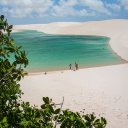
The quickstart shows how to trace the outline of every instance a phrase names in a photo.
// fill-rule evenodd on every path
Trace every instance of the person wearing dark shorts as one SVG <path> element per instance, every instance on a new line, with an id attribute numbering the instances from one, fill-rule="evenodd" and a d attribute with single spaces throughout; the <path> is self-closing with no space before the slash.
<path id="1" fill-rule="evenodd" d="M 69 66 L 71 71 L 71 67 L 72 65 L 70 64 Z"/>

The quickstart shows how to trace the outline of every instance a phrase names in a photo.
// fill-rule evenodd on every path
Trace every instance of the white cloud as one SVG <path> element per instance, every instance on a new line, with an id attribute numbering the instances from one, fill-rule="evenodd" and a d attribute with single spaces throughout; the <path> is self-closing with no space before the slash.
<path id="1" fill-rule="evenodd" d="M 99 12 L 100 13 L 104 13 L 108 15 L 111 15 L 111 11 L 110 13 L 104 6 L 103 2 L 100 0 L 61 0 L 57 3 L 60 5 L 55 5 L 53 8 L 53 13 L 51 13 L 55 16 L 71 15 L 75 15 L 88 16 L 92 16 L 96 15 L 95 11 Z M 74 6 L 81 6 L 85 9 L 79 10 L 75 9 Z M 87 10 L 86 8 L 89 7 L 90 8 Z M 90 11 L 89 9 L 90 9 L 91 9 L 91 13 Z"/>
<path id="2" fill-rule="evenodd" d="M 40 15 L 47 15 L 42 13 L 46 13 L 44 12 L 49 11 L 49 8 L 53 6 L 54 2 L 53 0 L 0 0 L 0 4 L 4 6 L 8 6 L 11 8 L 7 10 L 9 11 L 8 12 L 11 16 L 16 17 L 25 17 L 29 15 L 30 17 L 34 11 L 35 12 L 39 14 Z"/>
<path id="3" fill-rule="evenodd" d="M 9 8 L 5 7 L 1 9 L 1 13 L 5 15 L 6 16 L 7 16 L 8 10 L 8 9 Z"/>
<path id="4" fill-rule="evenodd" d="M 66 15 L 77 16 L 95 16 L 96 15 L 95 12 L 93 12 L 87 13 L 89 12 L 85 9 L 80 10 L 76 10 L 72 7 L 67 7 L 63 6 L 59 7 L 60 6 L 54 6 L 54 8 L 53 8 L 55 12 L 51 13 L 55 16 L 62 16 Z M 64 10 L 65 10 L 65 11 L 64 12 Z"/>
<path id="5" fill-rule="evenodd" d="M 124 8 L 127 12 L 128 10 L 128 0 L 120 0 L 122 6 L 124 6 Z"/>
<path id="6" fill-rule="evenodd" d="M 53 5 L 54 1 L 52 0 L 0 0 L 0 4 L 2 5 L 6 5 L 14 7 L 16 6 L 17 8 L 17 6 L 21 7 L 36 8 L 48 7 Z"/>
<path id="7" fill-rule="evenodd" d="M 70 15 L 75 15 L 76 10 L 74 10 L 74 8 L 70 6 L 59 6 L 57 5 L 53 7 L 53 13 L 55 16 L 59 16 Z"/>
<path id="8" fill-rule="evenodd" d="M 76 10 L 72 7 L 78 4 L 78 1 L 76 0 L 70 0 L 64 1 L 66 0 L 61 0 L 57 3 L 60 5 L 57 5 L 53 6 L 52 10 L 53 12 L 51 13 L 55 16 L 59 16 L 70 15 L 76 15 L 77 11 L 78 10 Z"/>
<path id="9" fill-rule="evenodd" d="M 26 17 L 28 16 L 33 17 L 37 12 L 37 16 L 41 17 L 45 17 L 49 15 L 58 16 L 70 15 L 73 16 L 95 16 L 97 12 L 97 14 L 101 14 L 111 15 L 111 13 L 104 5 L 103 0 L 60 0 L 57 2 L 56 0 L 4 0 L 0 0 L 0 5 L 4 6 L 3 7 L 2 12 L 7 13 L 13 17 Z M 107 7 L 113 8 L 115 11 L 120 11 L 120 6 L 119 6 L 116 4 L 107 4 Z M 55 1 L 58 3 L 56 4 L 55 5 Z M 124 8 L 128 9 L 127 6 Z M 125 1 L 127 0 L 123 0 Z M 122 4 L 124 4 L 123 2 Z"/>
<path id="10" fill-rule="evenodd" d="M 110 13 L 104 6 L 103 2 L 100 0 L 79 0 L 82 2 L 80 2 L 82 6 L 86 6 L 93 10 L 98 12 L 108 14 L 106 15 L 111 15 L 111 11 Z"/>
<path id="11" fill-rule="evenodd" d="M 121 5 L 126 6 L 124 5 L 128 6 L 128 0 L 120 0 L 121 4 Z"/>
<path id="12" fill-rule="evenodd" d="M 95 16 L 96 14 L 94 11 L 90 13 L 88 13 L 86 9 L 82 9 L 84 10 L 80 10 L 78 13 L 78 15 L 83 16 Z"/>
<path id="13" fill-rule="evenodd" d="M 125 10 L 128 11 L 128 6 L 125 6 Z"/>
<path id="14" fill-rule="evenodd" d="M 70 0 L 64 1 L 66 0 L 61 0 L 57 3 L 60 5 L 57 5 L 53 6 L 52 10 L 53 12 L 51 13 L 55 16 L 62 16 L 66 15 L 77 16 L 94 16 L 95 14 L 95 12 L 93 12 L 87 13 L 89 12 L 85 9 L 78 10 L 73 7 L 77 5 L 78 6 L 80 1 L 76 0 Z"/>
<path id="15" fill-rule="evenodd" d="M 118 5 L 113 3 L 111 4 L 107 4 L 106 6 L 111 8 L 112 9 L 117 12 L 120 12 L 121 11 L 121 7 Z"/>
<path id="16" fill-rule="evenodd" d="M 61 0 L 58 2 L 60 6 L 76 6 L 74 5 L 78 4 L 78 0 L 70 0 L 64 1 L 66 0 Z"/>
<path id="17" fill-rule="evenodd" d="M 11 15 L 13 17 L 26 17 L 27 15 L 31 15 L 31 12 L 32 10 L 28 8 L 25 9 L 21 8 L 13 8 L 8 11 Z"/>

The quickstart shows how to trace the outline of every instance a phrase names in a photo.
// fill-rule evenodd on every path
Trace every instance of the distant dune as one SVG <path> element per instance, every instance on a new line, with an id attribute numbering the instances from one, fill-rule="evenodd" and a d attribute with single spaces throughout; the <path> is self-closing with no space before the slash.
<path id="1" fill-rule="evenodd" d="M 119 20 L 114 20 L 98 21 L 86 22 L 82 23 L 78 22 L 58 22 L 47 24 L 41 24 L 23 25 L 16 25 L 15 24 L 14 29 L 24 29 L 35 30 L 46 33 L 51 34 L 60 34 L 83 35 L 91 35 L 106 36 L 110 38 L 111 39 L 109 43 L 114 52 L 123 59 L 128 61 L 128 20 L 117 19 Z"/>

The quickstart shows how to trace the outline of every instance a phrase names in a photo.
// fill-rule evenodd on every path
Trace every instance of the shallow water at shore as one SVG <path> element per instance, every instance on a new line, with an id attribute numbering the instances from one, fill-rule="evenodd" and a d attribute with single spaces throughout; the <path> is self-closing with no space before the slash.
<path id="1" fill-rule="evenodd" d="M 75 66 L 75 62 L 79 63 L 79 68 L 91 67 L 98 66 L 116 64 L 120 63 L 124 63 L 124 61 L 114 54 L 108 44 L 109 38 L 105 37 L 96 36 L 66 35 L 55 35 L 47 34 L 40 32 L 32 30 L 25 30 L 25 31 L 18 33 L 12 33 L 11 35 L 14 39 L 16 43 L 16 45 L 23 45 L 22 49 L 24 49 L 29 54 L 27 56 L 29 60 L 29 64 L 26 70 L 30 72 L 51 71 L 58 70 L 62 70 L 69 69 L 69 65 L 71 62 L 72 66 L 72 70 Z"/>

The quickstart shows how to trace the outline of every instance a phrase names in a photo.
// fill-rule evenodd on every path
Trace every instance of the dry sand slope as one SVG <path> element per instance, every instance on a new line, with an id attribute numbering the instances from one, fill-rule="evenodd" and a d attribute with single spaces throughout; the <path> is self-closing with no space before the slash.
<path id="1" fill-rule="evenodd" d="M 102 116 L 106 118 L 108 122 L 108 128 L 127 128 L 128 126 L 128 71 L 128 64 L 124 64 L 120 65 L 112 66 L 101 67 L 95 68 L 81 69 L 77 71 L 63 71 L 63 73 L 59 71 L 55 72 L 49 72 L 45 76 L 43 72 L 38 75 L 31 75 L 26 77 L 20 82 L 21 84 L 21 88 L 25 94 L 21 98 L 26 101 L 30 101 L 31 104 L 35 104 L 39 106 L 42 104 L 42 97 L 46 97 L 47 96 L 51 98 L 52 98 L 55 103 L 59 103 L 62 102 L 63 95 L 65 99 L 63 108 L 66 109 L 66 108 L 70 109 L 74 111 L 80 111 L 84 109 L 85 109 L 85 113 L 90 113 L 95 112 L 96 116 L 98 117 Z"/>
<path id="2" fill-rule="evenodd" d="M 23 95 L 22 99 L 26 101 L 30 101 L 31 104 L 36 104 L 40 106 L 42 102 L 41 98 L 44 96 L 48 96 L 53 98 L 56 103 L 61 103 L 63 95 L 65 98 L 63 109 L 68 108 L 74 111 L 79 111 L 83 110 L 87 113 L 95 112 L 98 117 L 102 116 L 106 118 L 108 122 L 107 128 L 128 128 L 128 63 L 124 64 L 108 66 L 91 68 L 81 69 L 77 71 L 71 71 L 73 70 L 66 71 L 48 72 L 46 76 L 44 73 L 39 73 L 25 77 L 21 82 L 21 88 L 25 94 Z M 114 52 L 118 55 L 124 59 L 128 61 L 128 20 L 108 20 L 106 21 L 91 22 L 79 23 L 55 23 L 39 25 L 28 25 L 14 26 L 14 29 L 29 29 L 36 30 L 47 33 L 56 34 L 64 34 L 87 35 L 93 35 L 106 36 L 111 38 L 109 43 Z"/>

